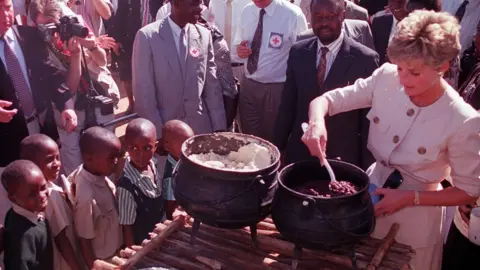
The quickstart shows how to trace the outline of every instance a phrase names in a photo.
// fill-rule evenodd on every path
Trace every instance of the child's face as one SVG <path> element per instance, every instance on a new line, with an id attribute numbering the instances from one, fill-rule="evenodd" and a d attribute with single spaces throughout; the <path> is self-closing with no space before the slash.
<path id="1" fill-rule="evenodd" d="M 186 138 L 182 136 L 177 136 L 179 137 L 171 138 L 164 140 L 164 147 L 167 152 L 173 157 L 178 160 L 180 158 L 181 154 L 181 149 L 183 142 L 188 138 Z"/>
<path id="2" fill-rule="evenodd" d="M 129 155 L 131 160 L 136 167 L 142 169 L 147 167 L 155 152 L 157 147 L 156 137 L 150 137 L 142 135 L 132 136 L 126 141 L 127 147 L 127 151 Z"/>
<path id="3" fill-rule="evenodd" d="M 32 212 L 44 212 L 47 206 L 47 201 L 49 195 L 47 186 L 47 182 L 44 176 L 40 172 L 34 176 L 31 176 L 31 180 L 30 178 L 25 185 L 18 189 L 16 193 L 10 196 L 10 199 L 15 203 L 25 209 Z"/>
<path id="4" fill-rule="evenodd" d="M 42 171 L 47 181 L 51 181 L 57 179 L 58 177 L 61 165 L 60 156 L 58 147 L 56 143 L 52 143 L 44 146 L 45 148 L 37 154 L 35 160 L 33 161 Z"/>
<path id="5" fill-rule="evenodd" d="M 119 140 L 115 140 L 110 142 L 104 147 L 94 155 L 88 157 L 87 160 L 84 160 L 85 165 L 91 170 L 91 173 L 102 176 L 109 176 L 113 174 L 116 170 L 118 163 L 118 161 L 121 156 L 121 145 Z"/>

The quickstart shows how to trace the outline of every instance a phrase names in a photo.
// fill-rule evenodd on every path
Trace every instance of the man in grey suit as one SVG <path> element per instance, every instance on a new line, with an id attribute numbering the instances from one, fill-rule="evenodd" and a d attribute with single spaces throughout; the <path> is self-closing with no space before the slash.
<path id="1" fill-rule="evenodd" d="M 342 26 L 342 29 L 346 36 L 364 45 L 373 50 L 375 50 L 374 45 L 372 33 L 368 22 L 360 20 L 349 19 L 345 19 Z M 315 35 L 312 28 L 310 28 L 297 36 L 297 42 L 306 39 L 316 36 Z"/>
<path id="2" fill-rule="evenodd" d="M 207 133 L 226 129 L 225 111 L 223 101 L 222 88 L 216 76 L 212 39 L 209 29 L 195 24 L 200 17 L 202 0 L 172 0 L 171 14 L 167 18 L 148 25 L 138 31 L 135 38 L 132 63 L 133 67 L 133 90 L 136 103 L 135 109 L 141 117 L 148 119 L 154 123 L 157 129 L 157 135 L 161 140 L 163 124 L 172 119 L 179 119 L 190 125 L 196 134 Z"/>

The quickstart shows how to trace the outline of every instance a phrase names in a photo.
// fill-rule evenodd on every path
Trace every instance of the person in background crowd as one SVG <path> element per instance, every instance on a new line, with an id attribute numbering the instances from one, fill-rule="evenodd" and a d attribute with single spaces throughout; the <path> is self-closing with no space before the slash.
<path id="1" fill-rule="evenodd" d="M 80 133 L 88 123 L 86 123 L 86 108 L 85 95 L 89 89 L 89 77 L 91 78 L 95 86 L 100 95 L 112 98 L 116 104 L 119 99 L 119 90 L 110 72 L 106 67 L 107 63 L 106 54 L 105 50 L 100 47 L 92 33 L 86 38 L 74 37 L 67 41 L 62 41 L 58 34 L 51 35 L 47 32 L 44 32 L 44 37 L 48 45 L 50 56 L 52 60 L 52 64 L 61 70 L 67 78 L 67 85 L 74 96 L 75 106 L 75 110 L 78 117 L 78 125 L 76 130 L 72 132 L 68 132 L 60 126 L 58 111 L 54 110 L 56 120 L 60 137 L 63 168 L 63 172 L 68 175 L 76 169 L 82 162 L 79 144 Z M 58 23 L 60 18 L 64 16 L 59 2 L 50 0 L 34 0 L 30 3 L 29 10 L 29 15 L 34 23 L 41 29 L 41 25 L 52 23 Z M 96 120 L 98 124 L 104 123 L 114 119 L 113 113 L 104 115 L 100 112 L 100 108 L 95 108 Z M 86 64 L 88 69 L 88 78 L 84 69 L 84 64 Z M 82 48 L 85 56 L 85 63 L 82 62 Z"/>
<path id="2" fill-rule="evenodd" d="M 456 17 L 459 22 L 461 27 L 460 34 L 460 43 L 462 47 L 460 54 L 463 54 L 464 50 L 468 49 L 471 45 L 474 36 L 476 31 L 476 27 L 480 20 L 480 0 L 442 0 L 443 11 L 447 12 Z"/>
<path id="3" fill-rule="evenodd" d="M 214 57 L 217 68 L 217 77 L 220 82 L 222 89 L 227 125 L 227 130 L 232 130 L 235 118 L 237 114 L 238 106 L 238 87 L 237 80 L 234 76 L 232 68 L 229 48 L 223 36 L 215 26 L 210 24 L 204 18 L 200 18 L 197 24 L 205 27 L 211 32 L 213 45 Z"/>
<path id="4" fill-rule="evenodd" d="M 468 205 L 463 205 L 458 207 L 455 214 L 454 219 L 449 231 L 443 254 L 442 270 L 470 269 L 478 259 L 480 252 L 480 246 L 474 244 L 469 240 L 468 233 L 470 226 L 470 215 L 472 208 L 480 206 L 480 198 L 476 202 Z M 480 22 L 477 26 L 477 32 L 475 37 L 473 46 L 474 50 L 472 56 L 464 56 L 463 60 L 466 60 L 466 57 L 475 57 L 476 61 L 470 69 L 470 73 L 462 84 L 460 84 L 459 93 L 467 103 L 469 103 L 476 110 L 480 112 Z M 465 62 L 461 64 L 467 64 Z"/>
<path id="5" fill-rule="evenodd" d="M 306 30 L 307 26 L 306 20 L 299 7 L 283 0 L 257 0 L 247 5 L 242 11 L 235 34 L 234 44 L 238 47 L 233 53 L 234 61 L 243 62 L 244 64 L 246 78 L 242 79 L 242 87 L 239 98 L 239 122 L 240 132 L 257 136 L 269 140 L 273 140 L 274 124 L 273 120 L 277 117 L 286 76 L 287 60 L 290 49 L 296 40 L 297 35 Z"/>
<path id="6" fill-rule="evenodd" d="M 82 270 L 86 268 L 79 252 L 76 235 L 74 231 L 72 208 L 71 202 L 67 198 L 64 191 L 60 187 L 53 183 L 58 178 L 61 166 L 59 149 L 55 141 L 43 134 L 35 134 L 24 139 L 21 143 L 20 158 L 34 162 L 39 167 L 47 181 L 47 186 L 49 194 L 47 207 L 45 211 L 45 217 L 48 221 L 53 241 L 53 249 L 54 269 L 65 270 Z"/>
<path id="7" fill-rule="evenodd" d="M 171 11 L 171 1 L 168 1 L 160 8 L 156 14 L 155 20 L 157 21 L 162 20 L 166 18 L 170 15 Z M 202 1 L 201 6 L 202 10 L 201 13 L 201 17 L 205 18 L 209 18 L 210 17 L 210 13 L 207 6 L 203 3 L 203 0 Z"/>
<path id="8" fill-rule="evenodd" d="M 332 89 L 352 84 L 358 79 L 369 77 L 378 66 L 378 55 L 375 51 L 371 50 L 347 37 L 342 30 L 342 26 L 345 15 L 345 2 L 341 0 L 312 0 L 312 26 L 316 37 L 302 41 L 293 46 L 288 59 L 287 78 L 283 91 L 281 104 L 275 127 L 274 142 L 285 155 L 285 165 L 310 158 L 307 147 L 300 141 L 303 134 L 301 124 L 308 121 L 308 106 L 314 98 Z M 327 120 L 326 124 L 332 138 L 327 151 L 330 158 L 340 157 L 344 161 L 352 163 L 365 169 L 374 161 L 366 147 L 366 141 L 368 134 L 368 122 L 363 111 L 358 110 L 331 117 Z"/>
<path id="9" fill-rule="evenodd" d="M 390 12 L 377 16 L 373 17 L 371 25 L 375 49 L 379 55 L 380 59 L 380 65 L 388 61 L 387 56 L 387 49 L 388 45 L 398 30 L 397 25 L 400 21 L 408 15 L 408 12 L 406 8 L 407 0 L 389 0 L 388 3 L 388 7 L 387 7 Z"/>
<path id="10" fill-rule="evenodd" d="M 80 137 L 80 147 L 84 163 L 75 171 L 69 176 L 69 180 L 72 184 L 74 197 L 74 221 L 75 229 L 79 239 L 80 247 L 83 257 L 89 269 L 91 269 L 96 259 L 106 259 L 112 257 L 119 249 L 123 243 L 121 228 L 118 221 L 119 217 L 117 208 L 115 195 L 116 193 L 115 186 L 108 177 L 113 174 L 116 169 L 118 161 L 121 155 L 121 143 L 114 133 L 106 129 L 99 127 L 93 127 L 86 130 Z"/>
<path id="11" fill-rule="evenodd" d="M 166 187 L 170 188 L 173 184 L 172 173 L 173 175 L 173 170 L 180 159 L 182 151 L 181 148 L 183 143 L 189 138 L 195 135 L 193 131 L 189 125 L 181 121 L 177 120 L 169 120 L 163 127 L 162 131 L 164 135 L 164 148 L 168 155 L 167 162 L 166 162 L 163 176 L 163 180 Z M 167 218 L 171 219 L 173 218 L 172 213 L 176 206 L 175 199 L 172 194 L 169 198 L 167 202 L 168 209 L 167 214 Z"/>
<path id="12" fill-rule="evenodd" d="M 419 10 L 423 9 L 426 10 L 430 10 L 438 12 L 442 11 L 442 4 L 441 0 L 408 0 L 407 5 L 407 9 L 408 13 L 412 12 L 415 10 Z"/>
<path id="13" fill-rule="evenodd" d="M 468 77 L 473 74 L 476 65 L 480 60 L 480 20 L 477 26 L 477 32 L 473 41 L 470 47 L 464 51 L 461 59 L 460 66 L 461 71 L 459 75 L 459 80 L 458 84 L 461 88 L 466 89 L 464 87 Z M 460 93 L 460 88 L 459 91 Z"/>
<path id="14" fill-rule="evenodd" d="M 103 20 L 109 20 L 112 15 L 113 11 L 113 6 L 111 0 L 69 0 L 68 5 L 74 12 L 82 17 L 85 24 L 94 34 L 97 37 L 105 34 L 105 29 L 104 25 Z"/>
<path id="15" fill-rule="evenodd" d="M 342 25 L 342 30 L 345 35 L 350 38 L 363 45 L 364 45 L 373 50 L 375 50 L 373 42 L 373 38 L 371 30 L 368 22 L 359 20 L 345 19 Z M 310 38 L 316 36 L 312 28 L 310 28 L 297 36 L 297 41 L 299 41 Z"/>
<path id="16" fill-rule="evenodd" d="M 5 251 L 4 258 L 5 270 L 54 270 L 53 259 L 53 248 L 50 230 L 49 223 L 43 214 L 47 207 L 49 194 L 46 181 L 40 169 L 33 162 L 26 160 L 16 160 L 7 166 L 1 176 L 2 183 L 6 190 L 9 198 L 13 206 L 6 215 L 5 222 Z"/>
<path id="17" fill-rule="evenodd" d="M 156 161 L 153 157 L 158 143 L 157 140 L 156 129 L 152 122 L 141 118 L 132 121 L 128 124 L 125 134 L 125 144 L 128 155 L 124 168 L 124 172 L 117 185 L 117 199 L 119 210 L 119 222 L 122 228 L 126 246 L 140 245 L 144 239 L 148 239 L 148 234 L 154 229 L 156 224 L 164 222 L 168 211 L 167 201 L 174 201 L 172 185 L 163 183 L 163 177 L 158 173 Z M 171 217 L 173 211 L 167 214 Z"/>
<path id="18" fill-rule="evenodd" d="M 250 0 L 211 0 L 209 4 L 209 13 L 210 17 L 203 17 L 209 22 L 213 24 L 217 27 L 219 32 L 223 35 L 228 47 L 230 54 L 230 58 L 233 58 L 233 54 L 236 49 L 236 46 L 234 46 L 235 32 L 238 27 L 238 22 L 244 7 L 252 1 Z M 240 84 L 244 76 L 244 67 L 242 62 L 232 62 L 231 64 L 234 76 L 239 80 Z"/>
<path id="19" fill-rule="evenodd" d="M 364 8 L 360 6 L 349 0 L 346 0 L 345 17 L 346 19 L 359 20 L 368 22 L 368 11 Z M 300 7 L 307 20 L 308 25 L 311 27 L 311 4 L 312 0 L 302 0 L 300 3 Z"/>
<path id="20" fill-rule="evenodd" d="M 148 25 L 138 31 L 134 42 L 132 66 L 133 72 L 133 91 L 136 104 L 135 111 L 142 117 L 152 121 L 157 129 L 157 139 L 161 142 L 163 123 L 173 119 L 179 119 L 190 125 L 196 134 L 208 133 L 227 129 L 221 84 L 216 76 L 212 38 L 209 30 L 201 26 L 195 25 L 200 17 L 202 9 L 202 0 L 175 0 L 171 2 L 172 12 L 167 18 Z M 159 172 L 163 172 L 163 167 L 166 159 L 162 157 L 159 161 Z M 163 150 L 163 146 L 159 145 L 159 150 Z"/>
<path id="21" fill-rule="evenodd" d="M 384 10 L 387 5 L 389 0 L 360 0 L 358 4 L 363 7 L 367 9 L 368 11 L 369 16 L 373 16 L 376 13 L 380 11 Z"/>
<path id="22" fill-rule="evenodd" d="M 134 111 L 134 102 L 132 86 L 132 61 L 133 45 L 136 34 L 138 30 L 154 21 L 155 17 L 152 17 L 149 11 L 150 6 L 149 3 L 153 0 L 140 0 L 136 1 L 120 1 L 118 11 L 114 18 L 115 29 L 110 33 L 117 43 L 117 47 L 115 48 L 115 52 L 118 56 L 119 74 L 129 102 L 129 107 L 126 111 L 130 113 Z"/>
<path id="23" fill-rule="evenodd" d="M 480 131 L 480 114 L 464 101 L 458 93 L 443 78 L 443 73 L 447 71 L 450 61 L 460 52 L 459 26 L 455 18 L 445 13 L 417 10 L 399 23 L 398 30 L 388 48 L 389 57 L 394 64 L 386 63 L 365 80 L 358 80 L 354 85 L 330 91 L 315 99 L 310 105 L 309 118 L 309 127 L 302 139 L 307 145 L 311 153 L 322 161 L 325 157 L 327 134 L 324 117 L 328 114 L 332 115 L 356 109 L 372 107 L 367 116 L 370 121 L 368 146 L 377 161 L 367 170 L 371 183 L 381 188 L 389 178 L 401 176 L 404 180 L 397 189 L 380 188 L 373 193 L 384 197 L 375 205 L 376 225 L 372 237 L 384 238 L 394 222 L 401 225 L 395 241 L 409 245 L 415 250 L 416 254 L 410 265 L 411 269 L 436 270 L 441 268 L 443 242 L 442 227 L 444 212 L 443 206 L 452 206 L 472 203 L 480 197 L 480 184 L 478 180 L 480 164 L 480 147 L 478 135 Z M 440 181 L 451 175 L 453 187 L 441 189 Z"/>
<path id="24" fill-rule="evenodd" d="M 38 31 L 34 28 L 26 26 L 13 26 L 14 14 L 11 0 L 0 0 L 0 86 L 0 148 L 2 152 L 0 156 L 0 173 L 7 164 L 19 158 L 20 141 L 29 135 L 40 133 L 46 134 L 56 139 L 58 135 L 53 116 L 52 101 L 57 110 L 61 112 L 62 125 L 69 133 L 77 127 L 77 116 L 73 110 L 74 104 L 70 92 L 65 84 L 65 78 L 59 70 L 48 64 L 51 60 L 49 56 L 47 47 Z M 4 220 L 7 209 L 3 206 L 8 205 L 7 195 L 2 185 L 0 185 L 0 225 Z"/>

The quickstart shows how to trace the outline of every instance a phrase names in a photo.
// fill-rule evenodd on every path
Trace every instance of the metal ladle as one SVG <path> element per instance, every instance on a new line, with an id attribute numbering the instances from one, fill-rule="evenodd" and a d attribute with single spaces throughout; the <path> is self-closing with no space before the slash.
<path id="1" fill-rule="evenodd" d="M 332 169 L 327 159 L 325 158 L 322 160 L 324 161 L 324 165 L 326 168 L 332 182 L 337 182 L 336 178 Z M 307 123 L 303 123 L 302 122 L 301 127 L 304 133 L 306 132 L 308 128 L 308 124 Z"/>

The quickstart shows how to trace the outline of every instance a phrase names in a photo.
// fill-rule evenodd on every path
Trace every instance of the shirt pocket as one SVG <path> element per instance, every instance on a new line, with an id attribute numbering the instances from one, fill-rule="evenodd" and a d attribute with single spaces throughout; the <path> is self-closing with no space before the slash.
<path id="1" fill-rule="evenodd" d="M 369 128 L 367 147 L 372 153 L 376 159 L 383 159 L 387 158 L 386 152 L 387 148 L 384 147 L 388 144 L 388 132 L 390 128 L 390 124 L 385 115 L 389 115 L 384 112 L 380 112 L 377 108 L 372 107 L 366 116 L 370 123 Z"/>
<path id="2" fill-rule="evenodd" d="M 379 112 L 379 110 L 373 107 L 372 107 L 367 114 L 366 117 L 370 122 L 370 132 L 368 133 L 377 132 L 383 134 L 387 132 L 390 127 L 390 125 L 387 120 L 386 114 L 384 113 Z"/>

